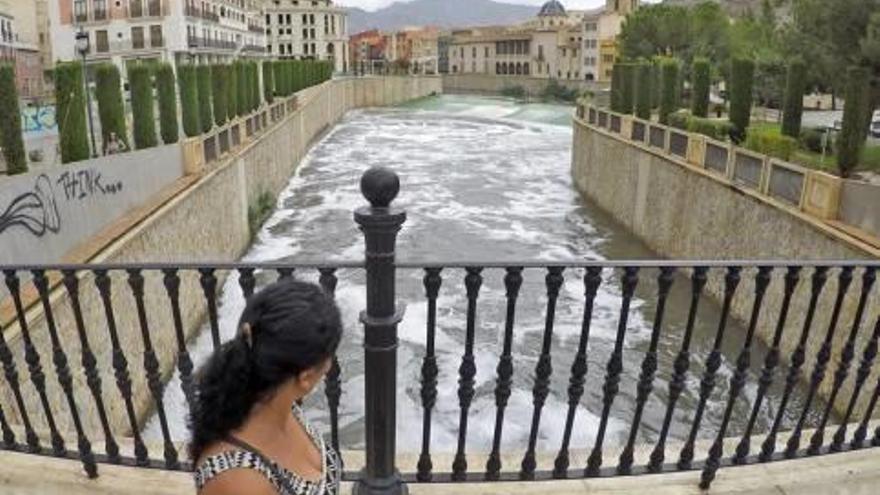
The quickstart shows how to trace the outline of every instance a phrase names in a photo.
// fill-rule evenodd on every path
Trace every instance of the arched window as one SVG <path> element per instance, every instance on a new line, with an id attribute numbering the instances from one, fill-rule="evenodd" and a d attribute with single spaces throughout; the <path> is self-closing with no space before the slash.
<path id="1" fill-rule="evenodd" d="M 502 74 L 501 73 L 501 64 L 496 62 L 496 75 Z"/>
<path id="2" fill-rule="evenodd" d="M 530 65 L 529 63 L 525 63 L 524 65 L 523 63 L 523 74 L 528 76 L 529 74 L 530 76 Z"/>
<path id="3" fill-rule="evenodd" d="M 517 63 L 515 67 L 515 71 L 516 75 L 522 75 L 522 65 L 521 63 Z"/>
<path id="4" fill-rule="evenodd" d="M 507 63 L 502 63 L 501 66 L 501 74 L 503 75 L 507 75 L 508 72 Z"/>

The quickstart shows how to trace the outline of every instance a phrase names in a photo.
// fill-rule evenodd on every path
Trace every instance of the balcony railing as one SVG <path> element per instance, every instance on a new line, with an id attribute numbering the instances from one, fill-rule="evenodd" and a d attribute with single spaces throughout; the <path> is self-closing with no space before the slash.
<path id="1" fill-rule="evenodd" d="M 367 469 L 346 464 L 345 479 L 369 486 L 394 486 L 403 483 L 569 479 L 701 470 L 701 487 L 709 488 L 720 466 L 777 461 L 880 446 L 880 429 L 868 430 L 880 393 L 877 365 L 880 321 L 868 321 L 866 308 L 872 296 L 879 262 L 715 262 L 635 261 L 629 262 L 395 263 L 396 233 L 406 220 L 404 212 L 391 206 L 400 182 L 390 170 L 372 168 L 362 179 L 362 189 L 370 204 L 354 212 L 368 247 L 363 262 L 316 264 L 141 264 L 74 266 L 0 266 L 16 317 L 3 328 L 18 327 L 23 347 L 0 338 L 0 356 L 11 401 L 0 404 L 3 449 L 80 459 L 90 476 L 97 476 L 99 462 L 176 470 L 189 470 L 168 430 L 169 413 L 164 402 L 159 355 L 176 363 L 185 404 L 191 404 L 194 388 L 193 359 L 184 322 L 200 322 L 203 311 L 214 350 L 222 343 L 217 295 L 224 279 L 230 279 L 224 299 L 251 297 L 259 285 L 284 277 L 314 278 L 331 297 L 340 285 L 366 278 L 365 285 L 344 288 L 366 292 L 363 331 Z M 394 281 L 423 286 L 426 307 L 420 389 L 422 419 L 414 426 L 423 432 L 417 469 L 396 476 L 396 395 L 397 385 L 397 326 L 402 318 Z M 528 330 L 535 348 L 531 385 L 532 407 L 521 463 L 502 465 L 505 418 L 517 371 L 511 350 L 515 340 L 526 338 L 517 322 L 535 315 L 545 323 L 538 331 Z M 461 353 L 457 377 L 457 446 L 451 466 L 439 467 L 431 443 L 439 380 L 456 380 L 455 370 L 440 370 L 438 320 L 455 311 L 462 315 L 460 340 L 446 340 L 442 353 Z M 494 397 L 494 427 L 487 462 L 476 467 L 466 447 L 474 398 Z M 339 412 L 343 381 L 355 356 L 338 356 L 326 378 L 324 391 L 332 446 L 340 447 Z M 148 390 L 163 431 L 162 459 L 151 456 L 138 425 L 135 389 Z M 698 353 L 694 327 L 708 291 L 719 290 L 722 310 L 714 330 Z M 550 403 L 565 420 L 552 463 L 539 464 L 537 451 Z M 579 415 L 587 401 L 597 413 L 596 437 L 583 461 L 575 465 L 571 441 L 585 422 Z M 607 466 L 606 436 L 613 422 L 625 430 L 625 440 L 613 466 Z M 664 418 L 645 456 L 636 450 L 648 414 Z M 477 386 L 477 360 L 490 361 L 498 367 L 494 390 Z M 110 412 L 133 432 L 134 457 L 120 451 L 118 431 Z M 729 320 L 732 304 L 747 304 L 752 316 L 740 333 Z M 635 311 L 650 313 L 654 317 L 639 345 L 633 345 Z M 499 330 L 499 355 L 475 352 L 491 326 Z M 562 337 L 556 315 L 573 310 L 582 324 Z M 623 418 L 611 414 L 623 388 L 636 391 Z M 51 404 L 43 363 L 51 362 L 57 379 L 51 392 L 67 401 Z M 598 301 L 612 293 L 619 301 L 617 315 L 598 310 Z M 562 369 L 555 351 L 563 337 L 574 356 Z M 757 342 L 760 321 L 768 322 L 772 338 L 765 350 Z M 685 418 L 680 445 L 672 445 L 672 418 Z M 76 439 L 63 435 L 57 421 L 70 416 Z M 463 308 L 452 307 L 448 294 L 464 287 Z M 35 425 L 46 423 L 52 446 L 45 448 Z M 90 439 L 100 436 L 106 456 L 95 457 Z M 45 318 L 32 320 L 24 312 L 32 305 L 41 307 Z M 780 345 L 784 332 L 793 332 L 793 346 Z M 540 301 L 538 315 L 522 314 L 535 301 Z M 29 376 L 33 385 L 26 390 L 19 382 L 19 374 Z M 70 359 L 81 358 L 82 370 L 71 369 Z M 768 427 L 759 432 L 758 417 L 769 418 Z M 839 401 L 844 412 L 833 420 L 833 409 Z M 775 390 L 774 409 L 769 408 L 771 386 Z M 562 303 L 571 297 L 580 298 L 577 305 Z M 731 426 L 735 415 L 742 420 L 736 430 Z M 91 435 L 83 424 L 96 425 Z M 107 406 L 119 400 L 124 408 Z"/>
<path id="2" fill-rule="evenodd" d="M 188 36 L 188 46 L 191 48 L 213 48 L 227 50 L 235 50 L 239 46 L 235 43 L 236 42 L 212 39 L 208 39 L 194 36 Z"/>
<path id="3" fill-rule="evenodd" d="M 144 13 L 143 7 L 142 0 L 131 0 L 129 4 L 129 8 L 128 12 L 130 18 L 138 18 L 143 17 Z"/>

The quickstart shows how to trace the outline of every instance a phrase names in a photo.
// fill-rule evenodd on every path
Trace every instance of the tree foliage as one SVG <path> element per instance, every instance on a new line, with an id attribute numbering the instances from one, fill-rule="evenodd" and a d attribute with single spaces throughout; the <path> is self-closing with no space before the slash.
<path id="1" fill-rule="evenodd" d="M 709 60 L 701 57 L 694 60 L 691 73 L 692 86 L 691 97 L 691 106 L 692 114 L 698 117 L 707 118 L 708 114 L 710 99 L 711 73 L 711 66 Z"/>
<path id="2" fill-rule="evenodd" d="M 782 134 L 794 138 L 799 138 L 801 131 L 801 125 L 803 110 L 803 97 L 805 92 L 806 64 L 801 60 L 795 60 L 788 67 L 782 130 Z"/>
<path id="3" fill-rule="evenodd" d="M 869 73 L 867 69 L 859 66 L 855 66 L 848 69 L 846 79 L 847 84 L 846 89 L 844 114 L 843 119 L 843 127 L 838 140 L 838 169 L 842 177 L 848 177 L 853 169 L 858 165 L 858 161 L 866 138 L 865 127 L 865 112 L 871 111 L 868 104 L 870 98 Z"/>
<path id="4" fill-rule="evenodd" d="M 207 65 L 201 65 L 197 67 L 198 99 L 198 103 L 201 127 L 202 132 L 209 132 L 213 126 L 212 95 L 211 67 Z"/>
<path id="5" fill-rule="evenodd" d="M 117 138 L 129 148 L 129 141 L 125 116 L 125 112 L 120 73 L 116 65 L 109 63 L 103 63 L 94 68 L 96 88 L 96 95 L 102 139 L 105 148 L 111 132 L 116 134 Z"/>
<path id="6" fill-rule="evenodd" d="M 654 80 L 652 64 L 646 63 L 639 63 L 636 68 L 635 115 L 642 119 L 647 120 L 651 119 L 653 92 L 653 80 Z"/>
<path id="7" fill-rule="evenodd" d="M 662 62 L 661 71 L 662 69 L 662 92 L 659 118 L 661 123 L 667 124 L 671 114 L 678 110 L 678 89 L 680 86 L 680 66 L 678 61 L 674 59 L 667 59 Z"/>
<path id="8" fill-rule="evenodd" d="M 133 128 L 135 149 L 141 149 L 155 147 L 157 143 L 155 124 L 155 117 L 151 67 L 146 64 L 138 63 L 133 63 L 128 65 L 128 77 L 131 94 L 131 102 L 133 117 Z"/>
<path id="9" fill-rule="evenodd" d="M 162 140 L 164 144 L 169 144 L 176 143 L 179 139 L 179 129 L 177 117 L 177 96 L 175 88 L 175 79 L 173 67 L 167 63 L 161 63 L 156 70 L 156 85 L 159 103 L 160 129 Z"/>
<path id="10" fill-rule="evenodd" d="M 753 99 L 753 91 L 755 64 L 750 58 L 735 58 L 731 64 L 730 93 L 730 108 L 729 113 L 730 121 L 733 126 L 732 139 L 738 143 L 745 140 L 750 122 Z"/>
<path id="11" fill-rule="evenodd" d="M 68 163 L 88 159 L 90 155 L 86 117 L 85 95 L 83 89 L 83 71 L 81 62 L 57 63 L 54 75 L 57 115 L 60 138 L 60 146 L 62 163 Z"/>
<path id="12" fill-rule="evenodd" d="M 198 84 L 197 79 L 196 67 L 191 65 L 183 65 L 178 67 L 178 84 L 180 96 L 184 134 L 189 137 L 193 137 L 201 134 L 201 126 L 199 112 Z"/>
<path id="13" fill-rule="evenodd" d="M 25 154 L 18 103 L 18 95 L 16 85 L 15 68 L 10 64 L 0 64 L 0 143 L 7 167 L 7 174 L 12 175 L 23 173 L 27 171 L 27 160 Z"/>

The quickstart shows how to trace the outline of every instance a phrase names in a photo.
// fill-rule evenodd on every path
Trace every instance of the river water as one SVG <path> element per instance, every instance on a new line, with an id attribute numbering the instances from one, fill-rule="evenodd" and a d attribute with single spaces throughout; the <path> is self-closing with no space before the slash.
<path id="1" fill-rule="evenodd" d="M 317 262 L 361 260 L 364 242 L 352 219 L 352 210 L 365 204 L 357 185 L 365 169 L 379 165 L 393 168 L 401 176 L 402 190 L 395 204 L 407 210 L 408 218 L 398 240 L 398 259 L 406 262 L 598 260 L 657 258 L 645 245 L 577 195 L 570 177 L 572 138 L 570 107 L 540 104 L 521 105 L 507 99 L 442 95 L 398 107 L 351 112 L 314 147 L 279 198 L 277 207 L 242 260 L 249 262 Z M 454 452 L 458 428 L 458 369 L 464 347 L 466 303 L 463 270 L 446 270 L 438 305 L 437 353 L 440 372 L 431 450 Z M 520 450 L 526 447 L 531 419 L 534 371 L 540 352 L 546 302 L 543 271 L 527 269 L 518 308 L 513 348 L 515 366 L 514 387 L 505 421 L 503 447 Z M 495 414 L 494 389 L 504 327 L 504 272 L 486 269 L 479 301 L 475 351 L 477 392 L 469 416 L 468 451 L 490 451 Z M 421 439 L 420 365 L 425 351 L 426 305 L 420 272 L 401 270 L 397 287 L 407 313 L 400 327 L 398 406 L 398 450 L 417 453 Z M 580 333 L 584 290 L 581 271 L 568 269 L 559 299 L 552 344 L 553 372 L 551 392 L 543 409 L 538 449 L 557 451 L 565 423 L 568 377 Z M 341 271 L 337 295 L 347 332 L 339 352 L 342 369 L 343 393 L 340 414 L 340 437 L 343 448 L 363 448 L 363 331 L 356 317 L 365 306 L 363 273 Z M 618 274 L 608 269 L 596 300 L 589 350 L 587 388 L 579 407 L 571 447 L 591 448 L 601 413 L 605 366 L 614 343 L 622 299 Z M 606 446 L 625 443 L 634 409 L 639 369 L 649 342 L 656 301 L 656 271 L 643 271 L 629 317 L 620 392 L 612 410 Z M 690 281 L 680 274 L 673 285 L 658 348 L 660 366 L 639 432 L 639 442 L 655 441 L 664 416 L 672 365 L 680 346 L 690 300 Z M 669 437 L 685 438 L 698 400 L 699 380 L 718 325 L 719 307 L 704 297 L 697 319 L 686 391 L 681 395 Z M 724 344 L 724 356 L 715 391 L 709 402 L 701 436 L 713 435 L 722 417 L 730 378 L 745 330 L 731 321 Z M 220 322 L 223 339 L 231 338 L 244 303 L 234 273 L 227 280 L 220 297 Z M 729 433 L 734 436 L 744 428 L 765 350 L 759 347 L 753 357 L 748 383 L 736 407 Z M 169 382 L 164 396 L 174 439 L 187 439 L 185 407 L 177 376 Z M 775 385 L 758 418 L 756 431 L 766 431 L 775 413 L 784 370 L 777 370 Z M 196 364 L 203 362 L 212 347 L 207 329 L 190 344 Z M 322 390 L 306 401 L 313 419 L 327 426 Z M 147 438 L 162 438 L 155 417 L 144 430 Z M 258 286 L 274 280 L 275 274 L 257 273 Z M 799 411 L 801 393 L 796 393 L 789 411 Z M 302 274 L 304 279 L 317 280 L 316 274 Z M 795 413 L 787 413 L 786 424 L 791 424 Z"/>

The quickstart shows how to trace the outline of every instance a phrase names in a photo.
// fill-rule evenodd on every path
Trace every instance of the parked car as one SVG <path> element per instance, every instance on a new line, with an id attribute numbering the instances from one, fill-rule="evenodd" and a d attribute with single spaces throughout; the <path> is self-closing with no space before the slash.
<path id="1" fill-rule="evenodd" d="M 880 111 L 876 111 L 873 113 L 870 131 L 872 137 L 876 138 L 880 138 Z"/>

